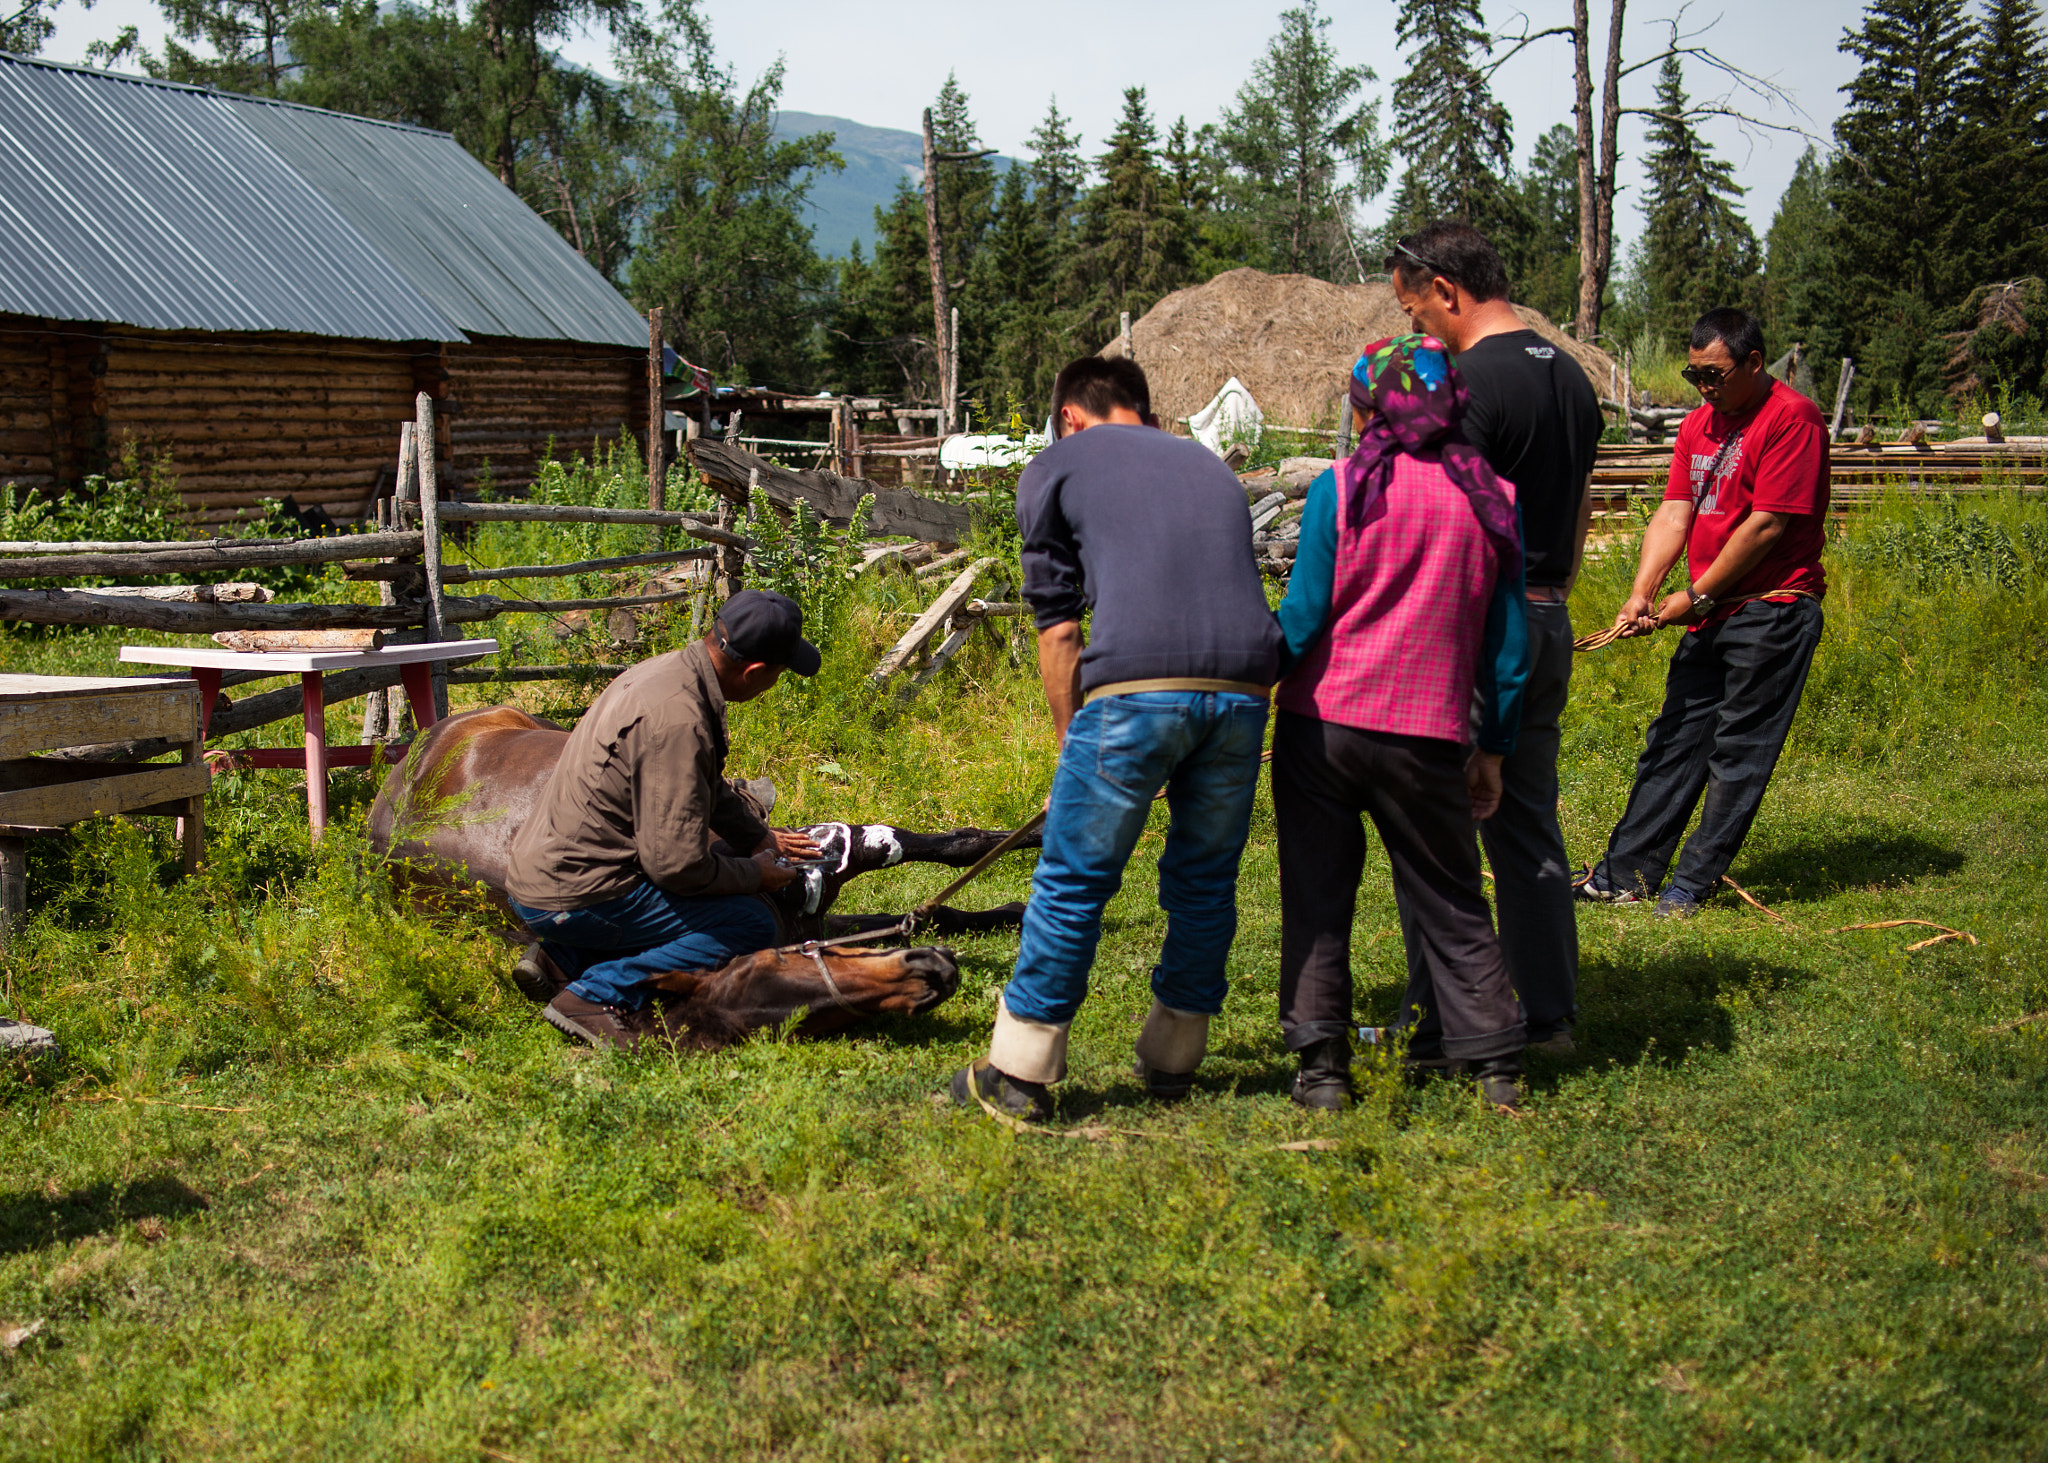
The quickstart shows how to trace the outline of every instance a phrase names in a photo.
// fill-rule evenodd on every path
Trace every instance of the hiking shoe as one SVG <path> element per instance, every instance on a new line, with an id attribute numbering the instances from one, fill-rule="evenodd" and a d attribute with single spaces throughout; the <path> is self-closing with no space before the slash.
<path id="1" fill-rule="evenodd" d="M 512 970 L 512 979 L 522 994 L 537 1003 L 547 1004 L 568 987 L 570 979 L 546 953 L 540 943 L 536 942 L 529 945 Z"/>
<path id="2" fill-rule="evenodd" d="M 1581 871 L 1580 876 L 1574 880 L 1573 888 L 1574 896 L 1580 900 L 1597 903 L 1628 904 L 1644 902 L 1641 896 L 1633 891 L 1615 887 L 1589 868 Z"/>
<path id="3" fill-rule="evenodd" d="M 1653 918 L 1685 918 L 1697 913 L 1702 907 L 1701 902 L 1690 892 L 1675 886 L 1666 889 L 1659 898 L 1652 912 Z"/>
<path id="4" fill-rule="evenodd" d="M 1525 1049 L 1543 1052 L 1550 1055 L 1561 1056 L 1573 1054 L 1576 1049 L 1572 1028 L 1560 1027 L 1541 1037 L 1532 1036 Z"/>
<path id="5" fill-rule="evenodd" d="M 1353 1092 L 1350 1074 L 1351 1048 L 1348 1037 L 1341 1035 L 1310 1043 L 1298 1051 L 1299 1066 L 1290 1095 L 1296 1104 L 1313 1111 L 1338 1111 L 1351 1105 Z"/>
<path id="6" fill-rule="evenodd" d="M 1148 1095 L 1155 1100 L 1163 1102 L 1177 1102 L 1186 1098 L 1192 1091 L 1195 1075 L 1193 1071 L 1181 1073 L 1169 1073 L 1150 1067 L 1142 1059 L 1134 1062 L 1134 1073 L 1143 1081 Z"/>
<path id="7" fill-rule="evenodd" d="M 618 1006 L 593 1003 L 565 989 L 551 999 L 541 1013 L 543 1019 L 566 1035 L 595 1047 L 607 1047 L 630 1052 L 655 1031 L 655 1019 L 647 1012 L 634 1012 Z"/>
<path id="8" fill-rule="evenodd" d="M 1481 1095 L 1486 1102 L 1495 1109 L 1511 1113 L 1520 1111 L 1522 1093 L 1520 1083 L 1521 1071 L 1518 1057 L 1490 1058 L 1478 1064 L 1474 1075 Z"/>
<path id="9" fill-rule="evenodd" d="M 1053 1116 L 1053 1103 L 1046 1085 L 1014 1078 L 994 1068 L 984 1056 L 954 1074 L 950 1086 L 952 1100 L 961 1107 L 985 1107 L 999 1115 L 1026 1122 L 1044 1122 Z"/>

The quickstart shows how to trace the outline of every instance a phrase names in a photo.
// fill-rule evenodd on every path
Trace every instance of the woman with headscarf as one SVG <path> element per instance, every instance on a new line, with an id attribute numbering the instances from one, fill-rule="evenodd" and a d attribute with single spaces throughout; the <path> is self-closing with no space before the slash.
<path id="1" fill-rule="evenodd" d="M 1300 1058 L 1293 1099 L 1308 1108 L 1337 1109 L 1350 1101 L 1352 994 L 1350 938 L 1366 847 L 1361 815 L 1370 818 L 1386 847 L 1409 938 L 1421 944 L 1396 1028 L 1406 1028 L 1409 1064 L 1423 1069 L 1470 1070 L 1495 1106 L 1516 1106 L 1525 1033 L 1483 889 L 1474 825 L 1500 803 L 1500 758 L 1513 748 L 1528 665 L 1521 547 L 1513 490 L 1458 433 L 1467 397 L 1445 346 L 1434 337 L 1406 334 L 1369 345 L 1354 369 L 1349 393 L 1360 435 L 1356 451 L 1312 483 L 1305 503 L 1300 545 L 1279 617 L 1285 638 L 1272 771 L 1282 892 L 1281 1022 L 1287 1045 Z"/>

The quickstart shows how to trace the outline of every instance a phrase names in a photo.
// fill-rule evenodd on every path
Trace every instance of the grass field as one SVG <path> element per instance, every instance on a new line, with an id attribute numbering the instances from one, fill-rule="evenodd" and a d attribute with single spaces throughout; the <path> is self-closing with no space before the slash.
<path id="1" fill-rule="evenodd" d="M 2048 1443 L 2048 1018 L 2048 767 L 2048 601 L 2040 505 L 2010 499 L 1966 532 L 1904 504 L 1864 518 L 1832 551 L 1828 633 L 1789 752 L 1734 876 L 1784 922 L 1724 896 L 1692 922 L 1652 923 L 1639 908 L 1585 912 L 1579 1052 L 1533 1063 L 1528 1116 L 1491 1116 L 1469 1091 L 1364 1067 L 1360 1106 L 1321 1122 L 1291 1107 L 1275 1018 L 1277 906 L 1270 806 L 1262 796 L 1246 861 L 1230 1003 L 1190 1103 L 1148 1107 L 1126 1069 L 1160 932 L 1148 836 L 1111 915 L 1094 994 L 1076 1026 L 1059 1125 L 1107 1130 L 1092 1138 L 1013 1134 L 937 1100 L 947 1074 L 982 1048 L 1015 937 L 965 941 L 961 994 L 931 1014 L 818 1045 L 763 1039 L 716 1056 L 620 1058 L 566 1047 L 508 984 L 512 949 L 474 921 L 425 924 L 398 910 L 357 834 L 368 784 L 342 777 L 343 823 L 314 855 L 287 774 L 230 774 L 215 784 L 211 870 L 175 883 L 167 828 L 105 823 L 33 845 L 33 918 L 5 964 L 5 1006 L 62 1034 L 62 1066 L 0 1075 L 0 1333 L 34 1332 L 0 1354 L 0 1458 L 828 1459 L 2043 1458 Z M 986 644 L 898 719 L 880 725 L 856 685 L 912 593 L 871 592 L 834 628 L 821 685 L 781 691 L 735 715 L 735 769 L 777 779 L 785 816 L 1008 825 L 1038 803 L 1053 751 L 1031 670 Z M 1670 646 L 1665 640 L 1580 657 L 1565 759 L 1567 837 L 1588 858 L 1618 812 Z M 1403 965 L 1383 860 L 1367 871 L 1357 934 L 1361 1021 L 1390 1015 Z M 111 638 L 10 634 L 0 644 L 8 669 L 102 669 Z M 843 908 L 899 910 L 940 885 L 943 870 L 897 870 L 852 885 Z M 1621 553 L 1593 564 L 1573 604 L 1582 628 L 1606 622 L 1630 567 Z M 1929 919 L 1979 937 L 1906 952 L 1927 930 L 1834 931 L 1896 917 Z M 1024 896 L 1030 860 L 1020 857 L 972 891 L 971 905 Z"/>

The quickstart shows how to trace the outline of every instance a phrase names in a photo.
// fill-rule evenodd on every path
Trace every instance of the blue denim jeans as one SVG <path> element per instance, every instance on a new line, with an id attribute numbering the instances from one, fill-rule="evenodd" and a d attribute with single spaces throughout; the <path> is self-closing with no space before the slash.
<path id="1" fill-rule="evenodd" d="M 1172 691 L 1108 696 L 1082 707 L 1069 728 L 1058 765 L 1014 976 L 1003 992 L 1005 1005 L 1018 1018 L 1056 1024 L 1070 1022 L 1085 996 L 1105 906 L 1120 887 L 1125 865 L 1144 830 L 1156 792 L 1165 787 L 1171 824 L 1159 863 L 1159 903 L 1169 917 L 1162 952 L 1151 976 L 1154 995 L 1176 1010 L 1212 1015 L 1221 1011 L 1227 988 L 1226 958 L 1236 930 L 1235 885 L 1258 778 L 1267 706 L 1265 699 L 1244 694 Z"/>
<path id="2" fill-rule="evenodd" d="M 776 933 L 775 919 L 761 899 L 751 895 L 680 898 L 643 879 L 625 894 L 593 906 L 565 912 L 536 909 L 508 899 L 514 911 L 540 941 L 546 953 L 572 980 L 569 990 L 589 1001 L 639 1010 L 650 997 L 644 983 L 663 971 L 712 969 L 735 957 L 773 946 Z"/>

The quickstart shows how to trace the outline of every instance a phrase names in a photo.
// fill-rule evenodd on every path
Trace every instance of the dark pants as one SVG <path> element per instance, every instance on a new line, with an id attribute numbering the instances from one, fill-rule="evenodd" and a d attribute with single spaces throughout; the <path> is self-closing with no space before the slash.
<path id="1" fill-rule="evenodd" d="M 1484 893 L 1464 774 L 1466 748 L 1448 741 L 1365 731 L 1282 711 L 1276 721 L 1272 778 L 1280 863 L 1282 912 L 1280 1019 L 1289 1049 L 1349 1032 L 1352 1022 L 1351 934 L 1366 845 L 1361 815 L 1370 817 L 1389 853 L 1397 899 L 1411 915 L 1406 936 L 1413 965 L 1400 1020 L 1410 1031 L 1410 1055 L 1418 1060 L 1475 1060 L 1512 1054 L 1524 1047 L 1525 1035 Z"/>
<path id="2" fill-rule="evenodd" d="M 1651 895 L 1658 892 L 1703 789 L 1706 794 L 1700 820 L 1672 874 L 1671 887 L 1702 901 L 1715 891 L 1751 828 L 1793 720 L 1825 620 L 1818 601 L 1800 597 L 1787 605 L 1753 600 L 1721 623 L 1683 636 L 1670 664 L 1664 708 L 1649 728 L 1629 799 L 1596 874 L 1608 887 Z"/>
<path id="3" fill-rule="evenodd" d="M 678 897 L 642 879 L 623 895 L 573 912 L 547 911 L 507 900 L 556 965 L 573 980 L 569 990 L 589 1001 L 637 1010 L 646 1005 L 650 992 L 646 982 L 667 971 L 712 969 L 738 956 L 774 946 L 776 921 L 764 899 L 753 895 Z"/>
<path id="4" fill-rule="evenodd" d="M 1531 664 L 1516 747 L 1502 763 L 1503 797 L 1495 815 L 1479 825 L 1479 836 L 1493 873 L 1500 942 L 1514 991 L 1520 999 L 1530 1042 L 1542 1040 L 1575 1024 L 1578 935 L 1569 861 L 1558 819 L 1560 723 L 1567 701 L 1573 658 L 1571 621 L 1564 602 L 1530 601 L 1527 606 Z M 1411 982 L 1422 977 L 1421 950 L 1404 900 L 1401 906 Z"/>

